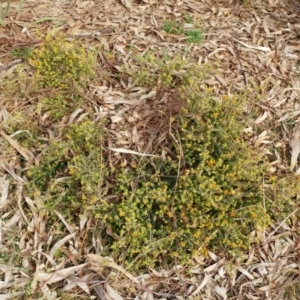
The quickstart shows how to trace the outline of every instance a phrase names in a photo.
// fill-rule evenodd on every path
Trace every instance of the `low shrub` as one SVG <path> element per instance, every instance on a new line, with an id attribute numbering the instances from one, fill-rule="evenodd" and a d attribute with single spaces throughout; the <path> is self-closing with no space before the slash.
<path id="1" fill-rule="evenodd" d="M 53 121 L 59 121 L 62 117 L 67 115 L 73 112 L 83 104 L 84 104 L 84 93 L 80 92 L 64 90 L 54 90 L 45 95 L 39 102 L 37 106 L 37 113 L 43 114 L 47 111 Z"/>
<path id="2" fill-rule="evenodd" d="M 45 203 L 45 207 L 58 210 L 70 218 L 75 219 L 81 214 L 85 214 L 89 215 L 96 205 L 100 203 L 105 192 L 102 188 L 104 179 L 107 173 L 102 156 L 102 147 L 103 131 L 100 124 L 96 124 L 89 120 L 71 125 L 67 128 L 63 139 L 59 141 L 52 141 L 47 149 L 44 150 L 40 164 L 30 168 L 27 173 L 29 181 L 28 189 L 29 195 L 33 196 L 38 195 Z"/>
<path id="3" fill-rule="evenodd" d="M 95 74 L 94 69 L 95 57 L 93 51 L 87 51 L 77 41 L 68 41 L 63 33 L 59 33 L 52 35 L 48 32 L 41 47 L 34 50 L 30 57 L 30 61 L 36 68 L 36 72 L 35 76 L 39 79 L 40 85 L 44 87 L 63 88 L 70 88 L 77 85 L 84 87 Z"/>
<path id="4" fill-rule="evenodd" d="M 52 117 L 54 121 L 58 120 L 63 116 L 72 112 L 82 104 L 84 99 L 85 93 L 84 89 L 86 88 L 88 83 L 95 75 L 95 56 L 93 51 L 88 51 L 76 41 L 68 41 L 64 34 L 58 33 L 52 36 L 49 32 L 45 37 L 45 41 L 40 48 L 35 49 L 29 56 L 29 61 L 36 69 L 34 76 L 36 81 L 40 87 L 45 89 L 45 96 L 39 101 L 38 109 L 43 112 L 47 111 Z"/>
<path id="5" fill-rule="evenodd" d="M 132 71 L 130 75 L 132 76 L 137 85 L 140 85 L 152 89 L 160 90 L 161 89 L 174 89 L 180 92 L 180 89 L 185 88 L 189 88 L 189 86 L 192 82 L 196 82 L 201 83 L 206 76 L 207 71 L 209 70 L 209 66 L 204 66 L 203 69 L 197 68 L 195 69 L 191 67 L 186 70 L 185 66 L 187 65 L 188 61 L 184 59 L 179 56 L 171 57 L 165 54 L 162 58 L 158 58 L 154 52 L 150 52 L 143 57 L 138 57 L 137 60 L 140 65 L 139 70 Z"/>
<path id="6" fill-rule="evenodd" d="M 264 207 L 263 182 L 269 167 L 263 153 L 244 140 L 242 132 L 248 121 L 243 111 L 246 104 L 246 97 L 236 96 L 224 98 L 222 102 L 217 100 L 209 89 L 202 88 L 200 79 L 205 77 L 204 70 L 199 67 L 186 67 L 181 76 L 177 77 L 180 67 L 188 65 L 179 60 L 163 64 L 150 57 L 147 65 L 142 67 L 142 73 L 136 73 L 138 83 L 143 83 L 145 78 L 150 78 L 149 82 L 160 82 L 158 87 L 176 89 L 183 103 L 181 111 L 176 116 L 172 116 L 171 133 L 166 142 L 167 154 L 165 159 L 144 160 L 139 169 L 124 168 L 116 174 L 117 183 L 113 193 L 119 196 L 118 201 L 109 203 L 100 218 L 113 233 L 110 243 L 113 254 L 128 267 L 138 268 L 153 266 L 159 263 L 179 261 L 186 262 L 198 251 L 206 253 L 207 249 L 220 250 L 231 253 L 245 250 L 252 241 L 250 234 L 253 230 L 270 225 L 269 206 Z"/>
<path id="7" fill-rule="evenodd" d="M 212 90 L 202 85 L 203 80 L 209 73 L 209 69 L 193 65 L 179 58 L 166 62 L 157 58 L 152 54 L 140 60 L 141 70 L 133 75 L 136 82 L 150 89 L 157 89 L 161 92 L 170 91 L 181 103 L 171 115 L 165 114 L 157 114 L 157 122 L 161 122 L 164 115 L 169 126 L 169 134 L 156 153 L 157 157 L 149 159 L 143 158 L 135 169 L 131 165 L 108 169 L 103 153 L 104 134 L 101 125 L 88 120 L 70 125 L 63 133 L 61 140 L 52 142 L 44 151 L 39 165 L 32 167 L 28 170 L 28 192 L 33 198 L 37 193 L 48 208 L 58 210 L 70 218 L 76 218 L 81 214 L 89 215 L 95 224 L 99 224 L 97 234 L 103 243 L 103 254 L 113 256 L 120 263 L 124 263 L 127 268 L 138 270 L 159 265 L 178 263 L 186 263 L 196 252 L 206 254 L 208 250 L 222 251 L 228 254 L 233 255 L 247 249 L 250 244 L 257 241 L 251 236 L 253 230 L 265 228 L 278 217 L 290 212 L 289 198 L 279 196 L 288 181 L 268 175 L 269 165 L 263 151 L 257 149 L 243 138 L 243 129 L 250 122 L 244 108 L 248 105 L 247 95 L 241 94 L 219 100 L 215 98 Z M 289 186 L 291 198 L 295 194 L 296 180 Z M 264 182 L 270 185 L 267 192 Z M 282 201 L 282 206 L 276 204 Z"/>
<path id="8" fill-rule="evenodd" d="M 114 234 L 120 238 L 113 242 L 112 248 L 117 255 L 124 253 L 127 263 L 140 257 L 140 262 L 134 266 L 153 266 L 155 262 L 161 260 L 172 261 L 172 257 L 180 258 L 181 262 L 186 262 L 196 250 L 206 253 L 206 249 L 232 251 L 245 250 L 250 243 L 249 234 L 254 229 L 268 225 L 270 220 L 266 211 L 263 206 L 262 179 L 267 170 L 267 166 L 264 162 L 262 156 L 251 145 L 247 145 L 241 138 L 241 125 L 238 118 L 239 108 L 232 105 L 237 103 L 233 100 L 217 104 L 211 99 L 200 99 L 204 101 L 211 101 L 211 110 L 204 113 L 196 119 L 184 117 L 177 123 L 181 147 L 180 150 L 174 143 L 172 148 L 174 155 L 168 156 L 165 161 L 157 161 L 155 170 L 149 164 L 143 173 L 136 173 L 131 170 L 124 170 L 119 176 L 115 194 L 121 194 L 121 201 L 111 205 L 106 219 L 109 226 L 114 229 Z M 225 109 L 228 120 L 221 117 Z M 136 189 L 132 190 L 132 182 L 135 182 Z"/>

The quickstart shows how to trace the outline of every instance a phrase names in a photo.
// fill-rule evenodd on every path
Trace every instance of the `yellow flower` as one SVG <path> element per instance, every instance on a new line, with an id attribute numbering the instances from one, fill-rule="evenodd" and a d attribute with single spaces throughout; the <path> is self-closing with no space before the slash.
<path id="1" fill-rule="evenodd" d="M 72 168 L 72 166 L 69 170 L 69 174 L 71 175 L 75 173 L 75 168 Z"/>
<path id="2" fill-rule="evenodd" d="M 200 230 L 197 230 L 194 234 L 195 239 L 196 238 L 199 238 L 201 234 Z"/>

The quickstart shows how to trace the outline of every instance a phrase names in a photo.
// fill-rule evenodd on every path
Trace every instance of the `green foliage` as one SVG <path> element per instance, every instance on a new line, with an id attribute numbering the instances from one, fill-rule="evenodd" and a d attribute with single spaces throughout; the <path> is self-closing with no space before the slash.
<path id="1" fill-rule="evenodd" d="M 28 76 L 27 71 L 23 64 L 22 66 L 22 64 L 16 66 L 13 73 L 7 75 L 5 79 L 2 83 L 0 87 L 1 89 L 1 94 L 5 94 L 6 98 L 7 98 L 11 99 L 12 97 L 17 98 L 20 102 L 21 98 L 24 102 L 29 101 L 30 97 L 32 102 L 32 97 L 34 92 L 36 91 L 35 86 L 36 88 L 35 83 L 32 77 Z"/>
<path id="2" fill-rule="evenodd" d="M 243 110 L 247 104 L 247 94 L 240 93 L 231 97 L 224 96 L 222 100 L 215 98 L 211 89 L 203 87 L 202 83 L 209 73 L 209 68 L 196 66 L 179 57 L 171 58 L 165 55 L 162 59 L 151 53 L 139 59 L 140 69 L 131 74 L 138 85 L 157 90 L 172 92 L 180 103 L 178 111 L 170 116 L 165 116 L 170 133 L 156 154 L 168 153 L 160 158 L 142 159 L 139 164 L 139 168 L 125 167 L 108 170 L 102 152 L 104 134 L 100 125 L 89 120 L 68 126 L 62 133 L 62 139 L 50 142 L 49 147 L 43 150 L 42 157 L 39 165 L 31 167 L 28 171 L 29 182 L 27 191 L 32 198 L 37 195 L 44 200 L 47 207 L 62 212 L 67 218 L 75 218 L 80 214 L 88 214 L 99 226 L 99 233 L 107 255 L 112 255 L 120 262 L 124 262 L 127 268 L 139 269 L 176 262 L 185 263 L 197 252 L 206 253 L 208 249 L 233 254 L 246 249 L 255 240 L 249 236 L 251 232 L 268 226 L 272 220 L 287 213 L 290 207 L 277 205 L 278 198 L 289 205 L 288 198 L 279 196 L 287 182 L 283 179 L 272 179 L 267 176 L 269 166 L 262 152 L 243 139 L 243 130 L 250 120 Z M 65 93 L 72 85 L 56 86 L 58 93 L 44 99 L 43 106 L 48 105 L 54 116 L 61 117 L 59 110 L 69 110 L 68 104 L 63 98 L 72 99 Z M 271 197 L 268 190 L 267 198 L 273 201 L 266 201 L 263 188 L 265 178 L 272 188 L 268 189 L 276 196 Z M 289 182 L 290 198 L 295 194 L 297 185 L 296 180 L 292 186 Z M 46 87 L 49 83 L 45 80 L 42 85 Z M 70 103 L 78 103 L 75 97 Z M 164 122 L 160 114 L 158 122 Z M 279 211 L 272 209 L 275 203 Z"/>
<path id="3" fill-rule="evenodd" d="M 167 32 L 168 33 L 172 34 L 181 35 L 183 33 L 183 29 L 181 28 L 180 24 L 179 24 L 175 21 L 166 21 L 163 26 L 163 30 Z"/>
<path id="4" fill-rule="evenodd" d="M 36 76 L 38 77 L 40 84 L 44 87 L 63 88 L 72 90 L 73 85 L 84 87 L 94 75 L 94 61 L 95 63 L 94 53 L 86 51 L 80 44 L 75 41 L 69 42 L 62 33 L 53 37 L 49 32 L 46 36 L 44 44 L 39 48 L 34 51 L 31 58 L 31 63 L 37 68 Z"/>
<path id="5" fill-rule="evenodd" d="M 1 3 L 0 4 L 0 25 L 5 26 L 6 24 L 6 23 L 3 19 L 10 11 L 10 0 L 8 0 L 6 6 L 4 10 L 3 7 Z"/>
<path id="6" fill-rule="evenodd" d="M 75 217 L 79 213 L 85 213 L 89 214 L 94 208 L 94 204 L 102 199 L 104 192 L 102 191 L 103 179 L 107 172 L 104 164 L 102 160 L 102 132 L 100 124 L 96 124 L 89 120 L 77 124 L 70 125 L 66 131 L 64 140 L 51 142 L 50 146 L 43 154 L 42 160 L 39 165 L 31 167 L 27 172 L 30 182 L 28 186 L 28 191 L 32 197 L 38 194 L 40 198 L 44 199 L 47 206 L 61 211 L 66 215 Z"/>
<path id="7" fill-rule="evenodd" d="M 291 278 L 290 282 L 292 283 L 286 288 L 284 295 L 286 297 L 283 299 L 296 300 L 297 300 L 300 292 L 300 286 L 298 282 L 296 283 L 292 280 L 293 274 L 288 274 Z"/>
<path id="8" fill-rule="evenodd" d="M 12 50 L 12 56 L 20 58 L 27 59 L 30 57 L 34 50 L 35 49 L 31 48 L 26 47 L 24 48 L 17 48 Z"/>
<path id="9" fill-rule="evenodd" d="M 101 219 L 116 237 L 111 246 L 112 253 L 129 267 L 137 268 L 152 266 L 161 262 L 171 262 L 176 258 L 182 263 L 187 262 L 196 251 L 206 253 L 207 249 L 224 251 L 228 253 L 234 253 L 246 249 L 251 241 L 250 232 L 268 225 L 270 221 L 270 216 L 264 206 L 264 198 L 262 189 L 263 177 L 267 175 L 268 166 L 262 154 L 250 144 L 243 140 L 242 131 L 248 121 L 243 112 L 247 97 L 240 96 L 224 97 L 223 101 L 217 101 L 209 89 L 200 88 L 201 81 L 205 76 L 205 70 L 188 64 L 177 58 L 166 63 L 150 56 L 145 66 L 141 66 L 141 73 L 137 71 L 136 80 L 153 85 L 158 82 L 162 88 L 175 88 L 183 103 L 181 113 L 171 118 L 173 132 L 168 138 L 166 142 L 170 154 L 163 160 L 143 161 L 143 167 L 137 170 L 123 168 L 117 175 L 117 183 L 113 194 L 121 195 L 119 201 L 110 204 L 101 215 Z M 186 68 L 179 77 L 175 75 L 184 67 Z"/>
<path id="10" fill-rule="evenodd" d="M 184 34 L 187 38 L 186 37 L 186 42 L 191 43 L 201 43 L 203 38 L 202 32 L 198 29 L 194 29 L 184 30 L 180 24 L 176 21 L 166 21 L 163 26 L 163 30 L 171 34 L 180 35 Z M 184 20 L 188 23 L 193 23 L 193 21 L 190 16 L 187 13 Z"/>
<path id="11" fill-rule="evenodd" d="M 184 19 L 186 23 L 191 24 L 193 23 L 193 19 L 192 15 L 188 12 L 186 12 L 184 16 Z"/>
<path id="12" fill-rule="evenodd" d="M 8 113 L 2 123 L 3 129 L 16 140 L 23 146 L 30 149 L 33 147 L 38 147 L 40 143 L 37 138 L 43 129 L 38 127 L 39 125 L 35 117 L 27 117 L 35 112 L 34 104 L 34 100 L 38 92 L 35 88 L 34 83 L 31 77 L 27 75 L 24 65 L 20 64 L 15 68 L 13 73 L 7 75 L 3 81 L 0 88 L 0 92 L 2 96 L 2 105 L 4 106 Z M 33 104 L 31 106 L 25 105 L 29 103 Z"/>
<path id="13" fill-rule="evenodd" d="M 37 123 L 33 120 L 28 118 L 28 113 L 21 110 L 14 110 L 5 121 L 5 123 L 3 124 L 7 134 L 9 135 L 13 134 L 13 138 L 21 145 L 24 147 L 31 149 L 32 147 L 36 147 L 40 145 L 40 143 L 37 138 L 40 132 Z"/>
<path id="14" fill-rule="evenodd" d="M 4 17 L 5 17 L 10 13 L 11 7 L 11 1 L 9 0 L 7 0 L 5 8 L 3 7 L 3 3 L 0 2 L 0 25 L 5 26 L 6 26 L 6 22 L 4 21 Z M 23 6 L 23 4 L 24 0 L 19 0 L 19 9 L 18 11 L 20 12 Z"/>
<path id="15" fill-rule="evenodd" d="M 186 41 L 190 43 L 197 43 L 197 44 L 202 42 L 203 38 L 202 32 L 200 30 L 196 29 L 192 30 L 187 30 L 185 34 L 187 36 L 187 40 Z"/>
<path id="16" fill-rule="evenodd" d="M 37 111 L 42 114 L 45 110 L 51 115 L 53 121 L 59 121 L 62 117 L 75 110 L 83 103 L 84 96 L 79 93 L 78 94 L 74 91 L 60 90 L 56 90 L 51 92 L 50 96 L 45 96 L 39 103 L 37 107 Z"/>
<path id="17" fill-rule="evenodd" d="M 54 121 L 58 120 L 63 116 L 73 111 L 80 106 L 84 98 L 84 89 L 88 82 L 95 76 L 94 67 L 95 58 L 93 52 L 86 51 L 80 44 L 75 41 L 69 42 L 63 34 L 57 34 L 53 38 L 49 32 L 46 36 L 44 44 L 40 48 L 35 50 L 30 56 L 30 63 L 36 67 L 35 79 L 40 87 L 50 89 L 38 105 L 38 111 L 42 113 L 46 111 L 50 113 Z"/>
<path id="18" fill-rule="evenodd" d="M 152 88 L 156 87 L 159 88 L 166 87 L 171 88 L 175 86 L 176 82 L 174 79 L 176 72 L 182 69 L 184 65 L 185 61 L 180 58 L 170 61 L 169 58 L 165 58 L 159 59 L 154 54 L 150 53 L 145 56 L 144 58 L 140 58 L 139 60 L 141 67 L 138 72 L 132 72 L 133 77 L 138 85 L 145 86 Z"/>
<path id="19" fill-rule="evenodd" d="M 266 192 L 268 199 L 272 204 L 272 210 L 270 210 L 270 214 L 274 220 L 278 220 L 283 221 L 289 214 L 294 219 L 300 218 L 300 214 L 298 200 L 298 196 L 300 193 L 300 185 L 299 183 L 300 179 L 298 175 L 292 174 L 282 174 L 280 175 L 272 176 L 265 182 L 266 188 Z"/>
<path id="20" fill-rule="evenodd" d="M 165 88 L 172 89 L 176 87 L 178 90 L 179 84 L 184 79 L 187 89 L 189 84 L 187 81 L 195 81 L 200 82 L 204 77 L 204 75 L 208 69 L 208 67 L 204 67 L 202 70 L 198 69 L 189 68 L 188 70 L 184 70 L 185 67 L 189 62 L 178 56 L 173 59 L 166 55 L 164 57 L 160 58 L 155 55 L 155 53 L 149 53 L 143 57 L 138 59 L 141 66 L 137 73 L 136 69 L 131 73 L 137 85 L 145 86 L 152 89 L 154 88 L 159 89 L 163 89 Z"/>

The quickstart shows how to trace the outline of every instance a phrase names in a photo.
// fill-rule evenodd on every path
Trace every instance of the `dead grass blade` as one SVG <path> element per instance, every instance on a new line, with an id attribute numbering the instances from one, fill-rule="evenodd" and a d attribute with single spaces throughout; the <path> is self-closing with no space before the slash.
<path id="1" fill-rule="evenodd" d="M 128 272 L 122 267 L 115 263 L 113 259 L 110 257 L 103 257 L 99 255 L 92 254 L 88 254 L 87 257 L 88 258 L 90 263 L 94 266 L 97 271 L 97 269 L 101 270 L 102 267 L 109 267 L 114 269 L 122 273 L 123 274 L 135 283 L 139 283 L 139 282 L 133 275 Z"/>
<path id="2" fill-rule="evenodd" d="M 30 164 L 33 164 L 34 160 L 34 156 L 32 152 L 25 148 L 19 145 L 19 143 L 14 140 L 7 135 L 1 130 L 0 133 L 9 143 L 9 144 L 17 150 Z"/>

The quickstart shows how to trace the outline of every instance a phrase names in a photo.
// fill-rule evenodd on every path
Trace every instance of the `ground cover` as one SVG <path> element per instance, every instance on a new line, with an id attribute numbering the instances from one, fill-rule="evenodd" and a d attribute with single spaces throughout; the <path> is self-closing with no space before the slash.
<path id="1" fill-rule="evenodd" d="M 297 299 L 298 281 L 298 196 L 299 192 L 297 162 L 298 150 L 298 48 L 297 5 L 293 3 L 214 3 L 186 1 L 134 2 L 109 1 L 99 4 L 92 1 L 26 2 L 3 4 L 1 16 L 1 155 L 1 225 L 0 256 L 2 299 L 126 299 L 138 297 L 142 299 L 270 299 Z"/>

